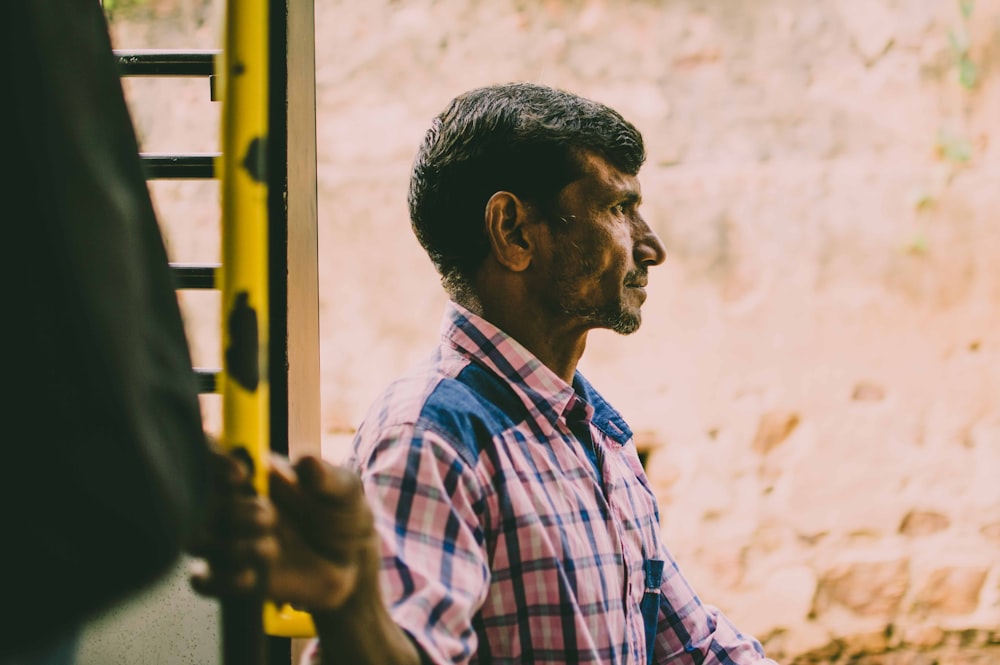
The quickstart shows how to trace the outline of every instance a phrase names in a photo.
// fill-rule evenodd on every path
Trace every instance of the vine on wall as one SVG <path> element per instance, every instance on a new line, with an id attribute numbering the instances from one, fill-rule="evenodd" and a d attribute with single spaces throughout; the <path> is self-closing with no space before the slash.
<path id="1" fill-rule="evenodd" d="M 959 22 L 948 33 L 948 45 L 952 63 L 951 72 L 961 89 L 962 97 L 962 111 L 958 118 L 959 129 L 952 125 L 942 125 L 936 134 L 936 155 L 944 167 L 934 186 L 926 188 L 918 193 L 914 201 L 914 207 L 917 212 L 918 230 L 906 248 L 913 254 L 923 254 L 929 249 L 926 232 L 927 218 L 926 212 L 934 208 L 941 196 L 949 187 L 958 173 L 973 161 L 975 149 L 967 130 L 968 120 L 971 110 L 970 95 L 980 83 L 980 68 L 972 56 L 971 27 L 975 10 L 975 0 L 958 0 Z"/>

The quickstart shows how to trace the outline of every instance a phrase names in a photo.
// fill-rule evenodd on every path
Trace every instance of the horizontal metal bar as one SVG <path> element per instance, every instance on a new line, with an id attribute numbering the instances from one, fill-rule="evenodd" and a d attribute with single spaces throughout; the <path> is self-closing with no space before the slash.
<path id="1" fill-rule="evenodd" d="M 194 368 L 194 372 L 197 380 L 198 392 L 202 394 L 209 394 L 219 392 L 218 385 L 218 376 L 221 370 L 213 369 Z"/>
<path id="2" fill-rule="evenodd" d="M 176 289 L 199 289 L 208 290 L 216 288 L 216 272 L 220 264 L 184 264 L 172 263 L 170 266 Z"/>
<path id="3" fill-rule="evenodd" d="M 221 153 L 205 153 L 199 154 L 169 155 L 141 153 L 140 156 L 145 174 L 147 179 L 210 179 L 215 177 L 215 160 Z"/>
<path id="4" fill-rule="evenodd" d="M 164 76 L 187 77 L 209 77 L 215 74 L 215 57 L 220 54 L 221 50 L 202 50 L 192 51 L 170 50 L 114 50 L 122 76 Z"/>

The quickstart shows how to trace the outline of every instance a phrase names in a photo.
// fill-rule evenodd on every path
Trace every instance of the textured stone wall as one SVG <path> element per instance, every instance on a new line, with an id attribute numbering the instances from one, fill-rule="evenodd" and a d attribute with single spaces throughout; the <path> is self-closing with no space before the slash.
<path id="1" fill-rule="evenodd" d="M 915 0 L 597 1 L 317 0 L 317 61 L 325 449 L 336 459 L 378 390 L 434 344 L 443 300 L 436 277 L 409 230 L 404 196 L 410 159 L 430 119 L 458 92 L 487 83 L 524 79 L 556 85 L 609 103 L 634 121 L 647 137 L 650 157 L 642 176 L 646 216 L 667 243 L 668 261 L 652 273 L 643 329 L 628 339 L 595 332 L 581 368 L 621 410 L 650 451 L 648 470 L 662 503 L 664 535 L 696 589 L 787 663 L 1000 663 L 1000 144 L 1000 3 Z M 194 204 L 196 185 L 172 185 L 156 194 L 177 260 L 217 256 L 217 240 L 191 240 L 214 225 L 214 202 Z M 178 1 L 160 6 L 156 31 L 137 21 L 116 27 L 118 36 L 171 46 L 218 44 L 212 9 Z M 144 141 L 172 136 L 183 144 L 194 139 L 199 91 L 136 100 Z M 212 315 L 190 317 L 196 353 L 212 361 Z"/>

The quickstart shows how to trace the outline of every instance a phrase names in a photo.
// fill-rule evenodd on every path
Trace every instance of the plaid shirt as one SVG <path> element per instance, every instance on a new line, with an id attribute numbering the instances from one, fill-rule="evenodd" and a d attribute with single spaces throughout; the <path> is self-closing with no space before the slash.
<path id="1" fill-rule="evenodd" d="M 742 636 L 718 610 L 701 604 L 660 539 L 658 509 L 625 421 L 578 373 L 569 386 L 516 341 L 480 317 L 451 302 L 446 313 L 440 346 L 430 361 L 392 384 L 372 408 L 357 434 L 350 464 L 360 472 L 383 544 L 383 591 L 392 615 L 433 664 L 476 663 L 738 664 L 767 662 L 758 641 Z"/>

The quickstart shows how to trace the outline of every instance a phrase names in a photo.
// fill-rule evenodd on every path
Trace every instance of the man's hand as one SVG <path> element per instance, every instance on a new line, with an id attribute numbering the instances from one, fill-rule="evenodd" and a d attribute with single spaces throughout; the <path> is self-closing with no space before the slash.
<path id="1" fill-rule="evenodd" d="M 317 630 L 321 662 L 325 665 L 419 665 L 420 659 L 416 647 L 390 616 L 382 600 L 379 587 L 380 545 L 371 511 L 364 498 L 359 477 L 346 470 L 307 456 L 293 466 L 281 457 L 271 457 L 268 497 L 255 496 L 250 469 L 233 455 L 212 454 L 214 492 L 206 533 L 192 553 L 206 560 L 208 571 L 192 576 L 192 586 L 201 594 L 222 598 L 261 592 L 277 604 L 288 604 L 311 613 Z"/>
<path id="2" fill-rule="evenodd" d="M 379 546 L 371 512 L 365 501 L 359 479 L 349 471 L 329 465 L 313 457 L 305 457 L 292 467 L 284 458 L 272 457 L 269 475 L 269 497 L 254 495 L 250 470 L 234 456 L 216 453 L 211 460 L 215 492 L 205 535 L 192 554 L 205 558 L 208 570 L 191 578 L 194 589 L 205 595 L 220 597 L 249 594 L 262 584 L 266 596 L 278 604 L 286 603 L 313 612 L 334 611 L 357 603 L 380 602 L 378 587 Z"/>

